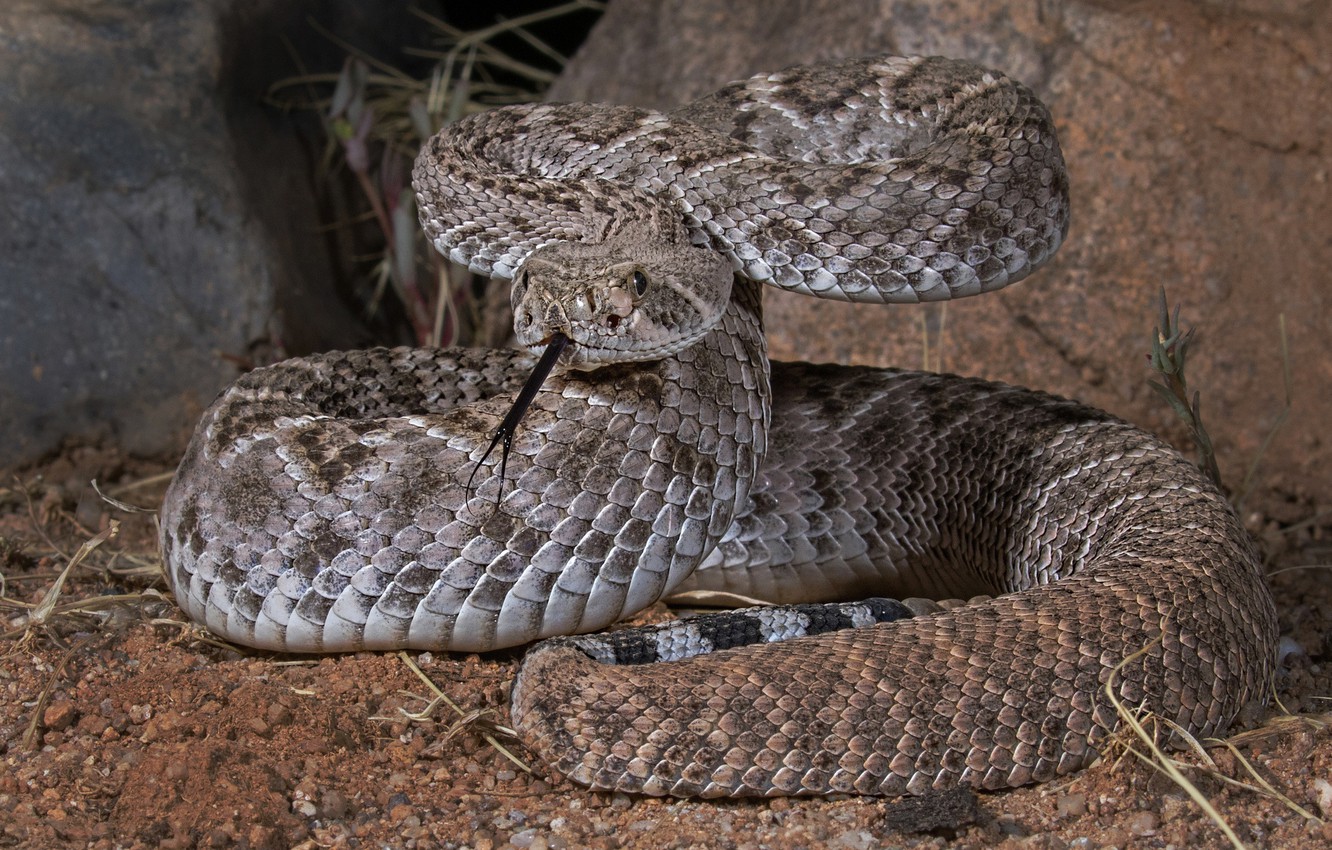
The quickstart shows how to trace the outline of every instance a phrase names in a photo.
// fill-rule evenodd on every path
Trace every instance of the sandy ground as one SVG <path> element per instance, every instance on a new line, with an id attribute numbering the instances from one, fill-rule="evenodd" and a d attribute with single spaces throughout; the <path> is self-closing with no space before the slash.
<path id="1" fill-rule="evenodd" d="M 517 653 L 482 656 L 434 653 L 362 654 L 312 659 L 257 654 L 221 645 L 182 619 L 160 575 L 152 513 L 127 513 L 102 502 L 87 484 L 93 476 L 124 501 L 152 508 L 164 490 L 163 468 L 89 450 L 75 450 L 23 476 L 0 482 L 0 693 L 0 748 L 0 847 L 273 847 L 616 848 L 828 848 L 854 850 L 879 847 L 1132 848 L 1225 847 L 1230 840 L 1176 782 L 1123 751 L 1074 777 L 1046 786 L 978 796 L 970 793 L 901 801 L 850 798 L 727 802 L 666 801 L 587 792 L 553 775 L 501 730 Z M 1256 516 L 1249 522 L 1272 552 L 1272 584 L 1289 650 L 1275 683 L 1280 707 L 1242 720 L 1249 730 L 1205 751 L 1215 766 L 1185 771 L 1247 847 L 1298 848 L 1332 846 L 1332 642 L 1332 584 L 1327 569 L 1308 566 L 1332 561 L 1332 533 L 1312 522 L 1281 528 Z M 114 526 L 116 531 L 79 559 L 78 549 Z M 465 719 L 434 695 L 430 682 L 458 706 Z M 1268 785 L 1287 799 L 1239 785 Z M 488 736 L 511 752 L 518 765 L 491 744 Z M 72 558 L 79 561 L 55 590 Z"/>

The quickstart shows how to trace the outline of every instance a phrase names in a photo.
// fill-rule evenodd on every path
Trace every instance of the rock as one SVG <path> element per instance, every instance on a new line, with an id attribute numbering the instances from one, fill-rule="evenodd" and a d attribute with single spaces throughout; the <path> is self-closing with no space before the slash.
<path id="1" fill-rule="evenodd" d="M 976 793 L 969 788 L 962 787 L 915 797 L 903 797 L 885 803 L 882 809 L 882 825 L 890 830 L 899 833 L 931 833 L 953 835 L 979 821 L 982 810 Z"/>
<path id="2" fill-rule="evenodd" d="M 1087 810 L 1086 794 L 1075 792 L 1061 794 L 1056 801 L 1056 818 L 1060 819 L 1081 817 Z"/>
<path id="3" fill-rule="evenodd" d="M 312 191 L 313 153 L 261 97 L 272 82 L 295 71 L 283 38 L 299 43 L 303 58 L 338 50 L 305 23 L 314 11 L 324 23 L 358 15 L 355 3 L 265 0 L 238 5 L 222 0 L 180 3 L 121 0 L 92 4 L 13 0 L 0 6 L 0 33 L 8 73 L 0 74 L 0 358 L 0 469 L 33 461 L 68 439 L 110 441 L 135 454 L 179 452 L 203 408 L 273 334 L 292 352 L 363 341 L 363 332 L 329 293 L 333 276 Z M 401 34 L 381 25 L 385 38 Z"/>
<path id="4" fill-rule="evenodd" d="M 53 731 L 61 731 L 69 727 L 78 717 L 78 710 L 74 702 L 67 700 L 61 700 L 46 707 L 42 716 L 42 725 L 47 729 Z"/>
<path id="5" fill-rule="evenodd" d="M 1069 239 L 1051 265 L 1012 290 L 944 305 L 873 309 L 777 293 L 766 298 L 769 337 L 774 357 L 944 369 L 1045 389 L 1094 403 L 1188 447 L 1186 432 L 1148 385 L 1146 360 L 1161 286 L 1198 332 L 1189 367 L 1227 484 L 1238 488 L 1285 406 L 1279 317 L 1284 316 L 1295 405 L 1258 470 L 1256 507 L 1292 499 L 1301 504 L 1332 499 L 1332 478 L 1317 473 L 1332 463 L 1332 443 L 1322 434 L 1332 414 L 1332 397 L 1320 390 L 1332 379 L 1332 305 L 1324 292 L 1332 245 L 1325 237 L 1332 206 L 1328 184 L 1332 99 L 1332 6 L 1263 0 L 1241 6 L 1171 2 L 1126 6 L 1096 2 L 960 2 L 927 7 L 914 2 L 776 0 L 770 3 L 740 4 L 718 0 L 613 3 L 550 93 L 551 100 L 602 100 L 668 108 L 733 79 L 799 62 L 883 52 L 951 55 L 998 67 L 1032 86 L 1053 109 L 1071 176 L 1073 225 Z"/>
<path id="6" fill-rule="evenodd" d="M 878 844 L 869 832 L 862 830 L 849 830 L 831 839 L 827 846 L 836 850 L 869 850 Z"/>
<path id="7" fill-rule="evenodd" d="M 320 813 L 324 818 L 331 820 L 339 820 L 347 816 L 351 809 L 350 804 L 345 795 L 336 789 L 331 789 L 323 793 L 321 798 Z"/>
<path id="8" fill-rule="evenodd" d="M 1127 821 L 1127 828 L 1132 835 L 1145 837 L 1155 835 L 1160 825 L 1160 818 L 1155 812 L 1143 810 L 1133 814 Z"/>
<path id="9" fill-rule="evenodd" d="M 1320 811 L 1325 818 L 1332 818 L 1332 782 L 1320 777 L 1315 779 L 1313 783 L 1313 792 L 1310 796 L 1315 800 Z"/>

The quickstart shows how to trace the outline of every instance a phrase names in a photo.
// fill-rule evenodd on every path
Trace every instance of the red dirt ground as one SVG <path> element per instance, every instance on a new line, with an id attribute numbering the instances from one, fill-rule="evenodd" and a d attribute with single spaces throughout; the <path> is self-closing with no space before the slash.
<path id="1" fill-rule="evenodd" d="M 101 501 L 87 483 L 93 476 L 121 500 L 153 508 L 165 487 L 162 467 L 128 461 L 112 453 L 81 449 L 0 485 L 0 630 L 0 740 L 6 765 L 0 776 L 0 846 L 124 848 L 253 847 L 635 848 L 869 848 L 873 847 L 1136 848 L 1223 847 L 1228 840 L 1176 784 L 1129 755 L 1107 760 L 1068 780 L 1013 792 L 900 801 L 850 798 L 717 803 L 634 798 L 585 791 L 554 776 L 519 745 L 493 729 L 507 721 L 507 695 L 518 655 L 358 654 L 312 659 L 257 654 L 221 645 L 184 621 L 161 576 L 152 513 L 126 513 Z M 1277 678 L 1276 695 L 1285 711 L 1243 719 L 1252 730 L 1235 737 L 1236 752 L 1210 747 L 1215 769 L 1188 772 L 1247 847 L 1332 847 L 1332 731 L 1332 583 L 1326 578 L 1332 533 L 1312 522 L 1285 528 L 1250 517 L 1273 558 L 1271 582 L 1290 649 Z M 70 572 L 43 623 L 30 622 L 79 547 L 115 524 L 117 530 Z M 1222 779 L 1255 784 L 1238 755 L 1303 811 Z M 437 701 L 408 658 L 472 719 L 453 728 L 458 715 Z M 489 733 L 531 768 L 518 767 L 485 739 Z"/>

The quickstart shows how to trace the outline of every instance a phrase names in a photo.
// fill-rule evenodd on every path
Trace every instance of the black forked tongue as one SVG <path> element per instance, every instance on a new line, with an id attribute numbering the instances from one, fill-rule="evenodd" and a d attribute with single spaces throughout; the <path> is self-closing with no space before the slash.
<path id="1" fill-rule="evenodd" d="M 503 443 L 500 467 L 500 477 L 496 500 L 497 507 L 501 498 L 512 441 L 518 427 L 535 396 L 551 372 L 559 356 L 570 341 L 566 335 L 557 332 L 553 336 L 535 367 L 520 391 L 512 406 L 497 429 L 487 449 L 469 477 L 467 491 L 470 497 L 473 480 L 497 444 Z"/>

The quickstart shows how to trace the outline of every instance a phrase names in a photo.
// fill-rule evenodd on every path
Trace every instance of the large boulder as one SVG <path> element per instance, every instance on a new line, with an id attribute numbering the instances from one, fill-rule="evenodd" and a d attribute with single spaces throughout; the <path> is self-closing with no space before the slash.
<path id="1" fill-rule="evenodd" d="M 1071 236 L 1052 265 L 1011 290 L 948 304 L 878 309 L 776 294 L 767 298 L 769 335 L 775 357 L 947 369 L 1045 389 L 1095 403 L 1187 446 L 1186 431 L 1147 385 L 1149 348 L 1161 286 L 1198 332 L 1188 370 L 1228 484 L 1239 489 L 1284 410 L 1282 320 L 1295 405 L 1258 467 L 1253 505 L 1284 519 L 1332 499 L 1332 478 L 1315 473 L 1332 464 L 1332 444 L 1322 430 L 1332 418 L 1332 338 L 1327 283 L 1332 257 L 1332 192 L 1328 185 L 1332 115 L 1332 5 L 1271 0 L 1244 4 L 1045 2 L 1034 0 L 924 4 L 910 0 L 774 0 L 762 4 L 721 0 L 613 3 L 549 96 L 556 100 L 600 100 L 669 108 L 733 79 L 795 63 L 881 52 L 962 56 L 1003 70 L 1034 87 L 1054 112 L 1071 176 L 1073 221 Z"/>
<path id="2" fill-rule="evenodd" d="M 342 52 L 306 25 L 306 16 L 317 9 L 324 22 L 356 29 L 357 3 L 301 2 L 58 2 L 12 0 L 0 5 L 0 241 L 0 468 L 31 462 L 68 439 L 101 441 L 137 453 L 164 454 L 181 447 L 201 412 L 259 346 L 275 339 L 294 352 L 364 340 L 351 315 L 329 296 L 334 276 L 318 224 L 311 150 L 262 98 L 271 82 L 296 70 L 283 38 L 302 29 L 311 48 Z M 407 27 L 388 28 L 371 19 L 368 30 L 401 39 Z"/>

